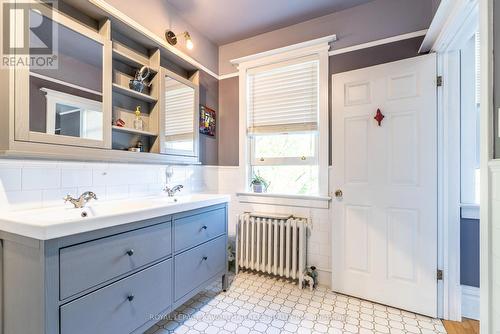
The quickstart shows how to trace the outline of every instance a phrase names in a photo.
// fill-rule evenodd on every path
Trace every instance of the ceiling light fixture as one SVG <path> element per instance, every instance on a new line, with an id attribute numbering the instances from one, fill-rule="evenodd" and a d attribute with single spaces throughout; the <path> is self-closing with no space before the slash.
<path id="1" fill-rule="evenodd" d="M 165 37 L 167 41 L 170 45 L 174 46 L 177 44 L 178 40 L 176 34 L 171 30 L 167 30 L 165 34 Z M 189 32 L 187 31 L 186 31 L 182 33 L 186 41 L 186 47 L 187 49 L 192 50 L 194 46 L 192 39 Z"/>

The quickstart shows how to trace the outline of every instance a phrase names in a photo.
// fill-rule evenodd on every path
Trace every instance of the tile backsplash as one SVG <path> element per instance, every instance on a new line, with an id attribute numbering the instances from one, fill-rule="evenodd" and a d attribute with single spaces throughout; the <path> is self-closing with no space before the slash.
<path id="1" fill-rule="evenodd" d="M 297 208 L 284 206 L 239 203 L 236 192 L 245 190 L 245 179 L 240 168 L 236 167 L 161 165 L 150 165 L 80 162 L 57 162 L 37 160 L 22 160 L 0 159 L 0 210 L 16 210 L 64 205 L 62 198 L 67 194 L 76 196 L 87 190 L 95 192 L 100 200 L 113 200 L 161 194 L 165 184 L 173 185 L 180 184 L 184 185 L 183 193 L 206 192 L 217 192 L 230 194 L 232 198 L 229 208 L 229 235 L 235 236 L 236 216 L 244 211 L 252 211 L 274 213 L 290 213 L 298 216 L 311 218 L 312 226 L 308 235 L 308 264 L 317 266 L 320 272 L 320 280 L 322 284 L 329 285 L 331 268 L 331 219 L 332 209 Z"/>
<path id="2" fill-rule="evenodd" d="M 78 162 L 56 162 L 52 161 L 0 159 L 0 208 L 14 210 L 63 205 L 63 197 L 68 194 L 76 196 L 85 191 L 89 190 L 95 192 L 100 200 L 109 200 L 160 194 L 165 185 L 184 184 L 183 193 L 217 191 L 217 170 L 211 167 L 195 166 L 177 166 L 104 163 Z"/>

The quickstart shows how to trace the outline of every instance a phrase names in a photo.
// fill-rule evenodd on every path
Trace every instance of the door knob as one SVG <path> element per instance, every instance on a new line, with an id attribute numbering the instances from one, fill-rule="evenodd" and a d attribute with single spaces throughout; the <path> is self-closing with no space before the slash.
<path id="1" fill-rule="evenodd" d="M 337 189 L 334 193 L 336 198 L 341 199 L 343 197 L 343 193 L 341 189 Z"/>

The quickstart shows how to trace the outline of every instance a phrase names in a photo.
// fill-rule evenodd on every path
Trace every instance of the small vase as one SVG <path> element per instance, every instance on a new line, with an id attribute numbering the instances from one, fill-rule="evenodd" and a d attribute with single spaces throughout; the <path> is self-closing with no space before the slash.
<path id="1" fill-rule="evenodd" d="M 262 184 L 254 184 L 252 185 L 254 193 L 263 193 L 264 191 L 264 185 Z"/>

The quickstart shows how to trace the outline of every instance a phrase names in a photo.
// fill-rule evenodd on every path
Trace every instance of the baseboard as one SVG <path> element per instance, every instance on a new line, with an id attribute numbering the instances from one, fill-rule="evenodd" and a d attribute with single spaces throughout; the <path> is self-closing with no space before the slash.
<path id="1" fill-rule="evenodd" d="M 462 317 L 468 318 L 470 319 L 479 320 L 480 316 L 480 288 L 462 285 L 461 287 L 462 295 Z"/>
<path id="2" fill-rule="evenodd" d="M 319 285 L 326 287 L 329 289 L 331 289 L 331 270 L 327 269 L 317 268 L 318 276 L 318 281 Z"/>

